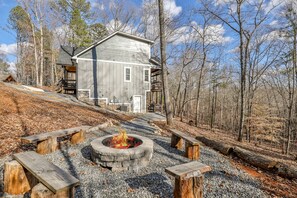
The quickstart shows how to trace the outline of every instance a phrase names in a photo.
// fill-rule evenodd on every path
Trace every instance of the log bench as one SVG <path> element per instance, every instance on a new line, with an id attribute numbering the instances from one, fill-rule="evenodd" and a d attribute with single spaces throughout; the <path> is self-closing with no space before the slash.
<path id="1" fill-rule="evenodd" d="M 197 161 L 193 161 L 191 162 L 167 168 L 165 170 L 166 173 L 175 178 L 174 193 L 174 197 L 177 198 L 199 198 L 203 197 L 203 174 L 207 172 L 211 171 L 211 167 L 207 165 L 201 163 Z"/>
<path id="2" fill-rule="evenodd" d="M 199 148 L 199 142 L 194 138 L 186 134 L 174 129 L 170 129 L 171 134 L 172 132 L 171 141 L 171 147 L 179 149 L 181 149 L 183 145 L 183 139 L 185 142 L 185 157 L 186 157 L 193 160 L 198 160 L 200 155 Z"/>
<path id="3" fill-rule="evenodd" d="M 4 189 L 5 193 L 17 195 L 26 193 L 31 189 L 31 198 L 43 197 L 43 198 L 47 197 L 56 198 L 60 197 L 64 198 L 73 196 L 74 188 L 75 186 L 79 185 L 79 180 L 57 166 L 50 162 L 49 162 L 42 156 L 33 151 L 19 153 L 13 155 L 14 161 L 8 162 L 5 163 L 4 178 Z"/>
<path id="4" fill-rule="evenodd" d="M 22 143 L 37 143 L 37 148 L 36 152 L 40 154 L 45 154 L 53 152 L 57 150 L 58 149 L 58 145 L 57 138 L 66 136 L 71 135 L 71 143 L 73 144 L 77 144 L 83 142 L 85 139 L 85 131 L 91 127 L 89 126 L 80 126 L 82 127 L 78 127 L 60 130 L 55 131 L 51 132 L 43 133 L 30 136 L 24 137 L 21 138 Z"/>

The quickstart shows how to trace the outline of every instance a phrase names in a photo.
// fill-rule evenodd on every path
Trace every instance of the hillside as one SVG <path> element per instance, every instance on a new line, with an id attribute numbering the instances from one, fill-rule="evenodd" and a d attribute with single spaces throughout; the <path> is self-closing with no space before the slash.
<path id="1" fill-rule="evenodd" d="M 109 119 L 112 121 L 129 119 L 132 118 L 124 115 L 117 115 L 101 112 L 93 108 L 72 103 L 65 101 L 64 103 L 60 98 L 59 102 L 55 102 L 55 98 L 52 96 L 47 97 L 52 100 L 48 100 L 45 92 L 41 98 L 40 93 L 31 92 L 14 88 L 6 85 L 4 83 L 0 83 L 0 145 L 6 145 L 0 147 L 0 156 L 10 153 L 16 152 L 20 150 L 20 137 L 50 131 L 74 127 L 84 125 L 97 125 L 103 123 Z"/>

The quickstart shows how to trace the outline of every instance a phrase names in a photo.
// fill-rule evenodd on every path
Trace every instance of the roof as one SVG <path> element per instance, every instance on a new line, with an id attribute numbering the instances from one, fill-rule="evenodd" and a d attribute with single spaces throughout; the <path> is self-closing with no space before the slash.
<path id="1" fill-rule="evenodd" d="M 72 57 L 79 53 L 85 49 L 84 47 L 78 47 L 80 48 L 76 47 L 66 46 L 61 46 L 60 48 L 59 55 L 58 59 L 56 63 L 58 65 L 73 65 L 72 61 Z"/>
<path id="2" fill-rule="evenodd" d="M 158 65 L 159 67 L 161 65 L 161 61 L 159 57 L 151 57 L 149 61 L 154 64 Z"/>
<path id="3" fill-rule="evenodd" d="M 103 39 L 99 41 L 94 43 L 85 49 L 81 51 L 72 57 L 74 59 L 75 59 L 80 55 L 91 49 L 96 46 L 102 43 L 107 40 L 116 35 L 119 35 L 130 38 L 141 41 L 146 43 L 153 44 L 154 42 L 150 40 L 144 38 L 129 34 L 117 31 Z"/>
<path id="4" fill-rule="evenodd" d="M 15 79 L 13 75 L 9 74 L 0 74 L 0 81 L 4 82 L 8 82 L 15 81 Z"/>

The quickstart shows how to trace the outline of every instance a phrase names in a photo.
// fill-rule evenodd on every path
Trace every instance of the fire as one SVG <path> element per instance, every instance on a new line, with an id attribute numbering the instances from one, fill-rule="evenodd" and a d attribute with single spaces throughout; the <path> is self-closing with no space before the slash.
<path id="1" fill-rule="evenodd" d="M 126 131 L 124 129 L 120 129 L 118 135 L 114 136 L 113 137 L 111 141 L 111 147 L 116 148 L 120 148 L 124 149 L 125 148 L 129 148 L 130 144 L 128 142 L 128 137 Z"/>

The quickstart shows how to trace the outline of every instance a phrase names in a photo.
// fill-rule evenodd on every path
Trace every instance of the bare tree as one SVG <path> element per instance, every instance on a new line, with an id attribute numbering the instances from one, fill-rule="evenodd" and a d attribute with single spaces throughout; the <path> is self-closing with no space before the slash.
<path id="1" fill-rule="evenodd" d="M 163 89 L 165 104 L 165 108 L 167 124 L 172 126 L 173 118 L 169 93 L 168 84 L 167 70 L 166 63 L 166 43 L 165 38 L 164 21 L 164 17 L 163 0 L 158 0 L 159 12 L 159 16 L 160 36 L 160 43 L 161 61 L 162 77 Z"/>
<path id="2" fill-rule="evenodd" d="M 209 1 L 202 1 L 204 9 L 226 25 L 238 35 L 239 39 L 239 43 L 238 45 L 239 49 L 240 75 L 240 114 L 238 134 L 238 141 L 242 142 L 245 116 L 246 100 L 246 82 L 247 68 L 249 57 L 249 51 L 250 43 L 257 29 L 271 16 L 270 13 L 277 6 L 273 5 L 269 10 L 265 10 L 265 5 L 264 0 L 261 0 L 257 2 L 249 2 L 249 0 L 237 0 L 226 3 L 226 5 L 218 6 L 215 9 L 211 7 Z"/>

